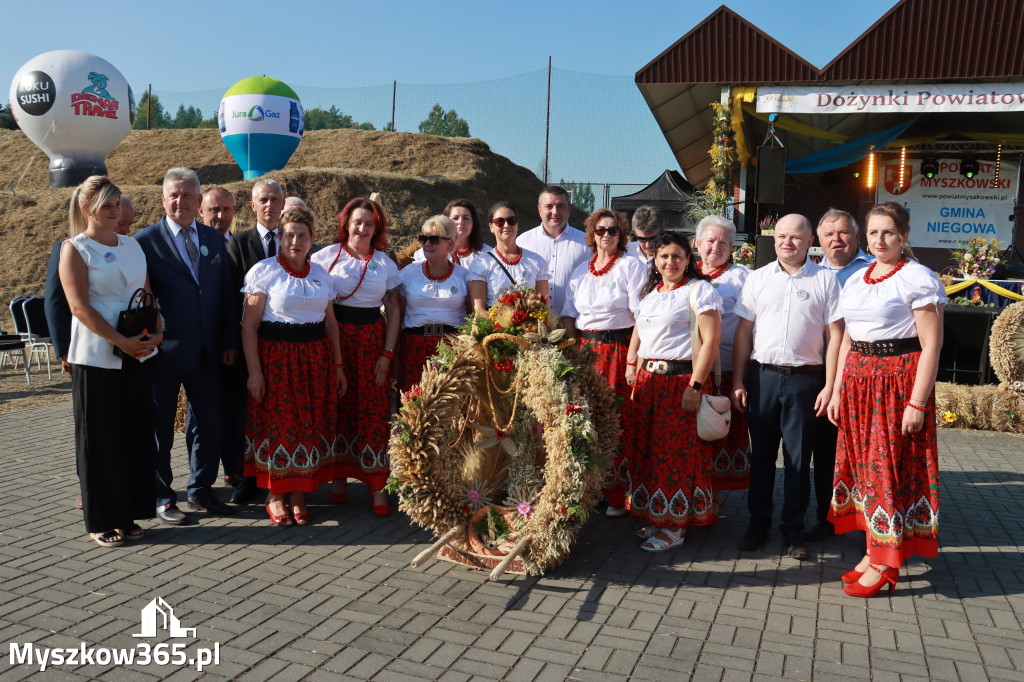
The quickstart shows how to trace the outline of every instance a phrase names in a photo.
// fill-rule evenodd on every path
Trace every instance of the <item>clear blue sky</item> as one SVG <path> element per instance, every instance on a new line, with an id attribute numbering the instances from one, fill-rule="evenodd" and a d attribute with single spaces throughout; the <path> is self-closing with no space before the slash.
<path id="1" fill-rule="evenodd" d="M 306 107 L 315 106 L 300 86 L 339 88 L 380 85 L 386 101 L 366 103 L 355 97 L 341 110 L 381 127 L 390 116 L 390 85 L 476 83 L 546 69 L 549 54 L 558 70 L 622 76 L 624 81 L 602 98 L 589 97 L 585 78 L 578 78 L 559 92 L 564 118 L 556 122 L 553 106 L 552 135 L 562 138 L 563 146 L 552 143 L 552 177 L 601 182 L 649 182 L 667 167 L 677 168 L 660 132 L 630 78 L 640 69 L 721 5 L 719 0 L 543 2 L 529 0 L 506 4 L 487 0 L 444 2 L 401 0 L 380 3 L 316 0 L 289 3 L 264 0 L 237 2 L 92 2 L 61 0 L 31 3 L 3 3 L 4 34 L 0 40 L 0 100 L 6 102 L 13 74 L 33 56 L 53 49 L 77 49 L 96 54 L 115 64 L 136 91 L 136 97 L 150 83 L 172 114 L 179 103 L 194 104 L 211 116 L 222 91 L 244 77 L 266 73 L 296 87 Z M 483 84 L 463 89 L 468 95 L 460 101 L 457 88 L 437 90 L 410 87 L 400 94 L 396 128 L 414 131 L 432 102 L 455 108 L 470 121 L 471 133 L 520 164 L 536 171 L 543 157 L 543 77 L 536 74 L 523 80 L 528 96 L 510 96 Z M 815 65 L 822 67 L 895 4 L 895 0 L 775 0 L 733 0 L 726 5 Z M 378 89 L 361 88 L 357 94 L 365 99 Z M 189 91 L 206 91 L 192 100 Z M 601 137 L 608 130 L 625 133 Z"/>

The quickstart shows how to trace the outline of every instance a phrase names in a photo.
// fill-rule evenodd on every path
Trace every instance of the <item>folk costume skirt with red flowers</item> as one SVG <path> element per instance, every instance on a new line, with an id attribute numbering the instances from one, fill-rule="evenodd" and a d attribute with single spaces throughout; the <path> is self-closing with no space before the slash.
<path id="1" fill-rule="evenodd" d="M 904 411 L 911 396 L 920 352 L 891 356 L 864 355 L 851 350 L 846 358 L 840 404 L 841 416 L 837 449 L 832 504 L 828 517 L 839 533 L 857 530 L 866 532 L 868 553 L 873 564 L 900 567 L 910 556 L 936 557 L 938 549 L 939 477 L 936 444 L 936 423 L 934 393 L 929 397 L 922 432 L 904 436 L 901 432 Z"/>
<path id="2" fill-rule="evenodd" d="M 714 490 L 745 490 L 749 488 L 751 446 L 746 413 L 733 410 L 730 423 L 730 430 L 725 438 L 708 443 L 712 451 L 712 482 Z M 721 395 L 730 396 L 732 392 L 732 371 L 722 371 Z M 713 376 L 708 381 L 713 383 Z"/>
<path id="3" fill-rule="evenodd" d="M 383 386 L 376 385 L 375 368 L 385 346 L 385 322 L 382 318 L 370 324 L 339 322 L 340 336 L 344 368 L 348 382 L 348 390 L 338 403 L 338 426 L 334 446 L 336 479 L 353 478 L 361 481 L 374 491 L 384 489 L 389 473 L 389 458 L 387 450 L 390 414 L 389 381 Z"/>
<path id="4" fill-rule="evenodd" d="M 335 464 L 332 447 L 336 426 L 338 396 L 330 342 L 326 337 L 313 341 L 288 341 L 267 339 L 261 335 L 258 342 L 258 351 L 265 383 L 264 399 L 259 403 L 249 396 L 244 469 L 245 476 L 255 476 L 257 485 L 275 495 L 297 492 L 315 492 L 321 483 L 333 480 Z"/>
<path id="5" fill-rule="evenodd" d="M 444 336 L 428 336 L 410 333 L 403 331 L 400 336 L 400 361 L 398 371 L 398 388 L 400 392 L 406 392 L 413 386 L 419 384 L 424 366 L 428 358 L 436 354 L 439 346 L 444 340 Z"/>
<path id="6" fill-rule="evenodd" d="M 715 522 L 712 506 L 711 451 L 709 444 L 697 437 L 695 413 L 684 412 L 681 405 L 683 392 L 690 380 L 690 374 L 670 375 L 652 374 L 640 367 L 634 384 L 632 412 L 625 441 L 625 465 L 628 472 L 626 504 L 632 516 L 642 520 L 646 525 L 676 527 L 709 525 Z M 707 383 L 701 392 L 708 392 Z"/>
<path id="7" fill-rule="evenodd" d="M 606 379 L 613 392 L 621 398 L 619 417 L 622 435 L 626 435 L 631 405 L 629 398 L 632 388 L 625 381 L 626 360 L 629 341 L 604 341 L 583 339 L 580 344 L 584 348 L 590 348 L 594 354 L 593 364 L 595 371 Z M 609 506 L 624 507 L 628 475 L 623 463 L 624 448 L 619 449 L 604 485 L 603 494 Z"/>

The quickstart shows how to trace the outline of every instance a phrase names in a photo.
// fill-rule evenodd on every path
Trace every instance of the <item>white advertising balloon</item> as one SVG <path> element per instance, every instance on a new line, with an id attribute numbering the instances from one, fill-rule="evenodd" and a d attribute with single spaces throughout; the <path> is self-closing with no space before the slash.
<path id="1" fill-rule="evenodd" d="M 12 112 L 25 135 L 49 155 L 50 187 L 75 186 L 91 175 L 106 173 L 105 157 L 130 132 L 135 113 L 135 102 L 127 81 L 113 65 L 98 56 L 77 50 L 57 50 L 38 55 L 21 67 L 12 81 L 9 100 Z"/>

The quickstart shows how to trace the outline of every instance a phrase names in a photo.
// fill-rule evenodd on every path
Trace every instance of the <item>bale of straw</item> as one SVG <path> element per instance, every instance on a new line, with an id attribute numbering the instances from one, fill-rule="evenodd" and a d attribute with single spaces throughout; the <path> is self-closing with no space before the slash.
<path id="1" fill-rule="evenodd" d="M 1024 434 L 1024 395 L 1014 390 L 1008 384 L 992 385 L 967 386 L 940 382 L 936 384 L 936 415 L 939 426 L 949 428 L 990 430 Z"/>

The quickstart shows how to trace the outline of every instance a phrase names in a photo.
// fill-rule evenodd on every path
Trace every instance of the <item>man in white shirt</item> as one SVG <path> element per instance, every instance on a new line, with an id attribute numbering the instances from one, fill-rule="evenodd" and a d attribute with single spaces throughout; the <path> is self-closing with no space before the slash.
<path id="1" fill-rule="evenodd" d="M 222 187 L 211 187 L 204 193 L 199 211 L 203 223 L 215 229 L 223 235 L 226 242 L 230 241 L 231 235 L 230 231 L 235 210 L 235 203 L 232 194 Z"/>
<path id="2" fill-rule="evenodd" d="M 853 216 L 848 212 L 830 208 L 820 219 L 817 228 L 817 237 L 826 257 L 819 264 L 824 268 L 834 272 L 841 287 L 853 276 L 860 276 L 873 260 L 859 248 L 859 227 Z M 806 540 L 817 541 L 834 535 L 834 529 L 827 516 L 831 501 L 838 429 L 825 417 L 817 417 L 815 439 L 813 450 L 814 486 L 816 505 L 816 523 L 804 535 Z"/>
<path id="3" fill-rule="evenodd" d="M 576 267 L 590 258 L 592 254 L 586 244 L 583 232 L 567 224 L 571 206 L 567 192 L 563 187 L 551 185 L 543 188 L 539 196 L 538 209 L 543 224 L 518 236 L 516 245 L 537 254 L 548 263 L 550 304 L 550 310 L 561 311 L 564 305 L 567 287 L 572 274 Z"/>
<path id="4" fill-rule="evenodd" d="M 657 242 L 664 229 L 664 218 L 659 210 L 651 206 L 644 205 L 637 208 L 632 218 L 632 229 L 635 239 L 628 244 L 627 252 L 637 257 L 647 266 L 657 251 Z"/>
<path id="5" fill-rule="evenodd" d="M 774 237 L 777 260 L 750 274 L 746 281 L 734 310 L 740 319 L 735 333 L 733 401 L 736 410 L 748 410 L 752 449 L 748 503 L 750 525 L 739 545 L 741 550 L 755 550 L 765 545 L 772 519 L 776 461 L 781 439 L 784 459 L 784 502 L 780 524 L 786 554 L 801 561 L 810 558 L 801 536 L 810 496 L 810 463 L 815 430 L 815 416 L 825 415 L 835 377 L 842 327 L 838 306 L 839 286 L 834 274 L 806 258 L 813 236 L 811 224 L 803 215 L 789 214 L 778 221 Z"/>

